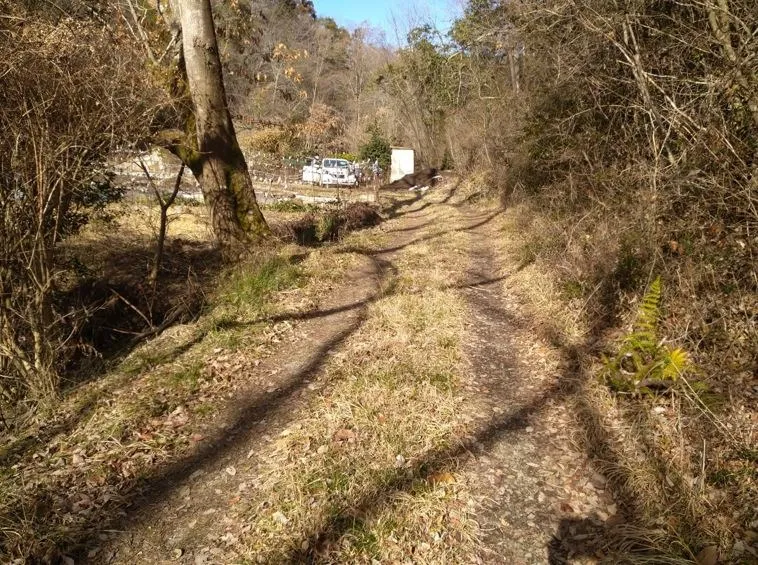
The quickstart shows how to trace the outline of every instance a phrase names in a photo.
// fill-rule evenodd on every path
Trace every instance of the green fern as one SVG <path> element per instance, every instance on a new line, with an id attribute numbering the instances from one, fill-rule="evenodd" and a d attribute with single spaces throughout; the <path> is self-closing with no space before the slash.
<path id="1" fill-rule="evenodd" d="M 652 282 L 639 307 L 636 319 L 631 333 L 624 337 L 620 353 L 625 355 L 637 353 L 643 356 L 655 355 L 658 348 L 658 325 L 660 317 L 660 306 L 662 286 L 659 276 Z"/>
<path id="2" fill-rule="evenodd" d="M 661 377 L 665 380 L 676 380 L 691 367 L 691 362 L 687 353 L 681 348 L 669 349 L 663 360 L 666 362 L 662 365 L 660 373 Z"/>
<path id="3" fill-rule="evenodd" d="M 613 357 L 603 357 L 604 368 L 603 376 L 612 389 L 622 392 L 636 392 L 651 393 L 654 388 L 668 388 L 684 373 L 692 369 L 692 364 L 687 353 L 682 348 L 673 348 L 660 339 L 658 333 L 662 288 L 660 276 L 651 283 L 640 304 L 632 331 L 622 338 L 617 354 Z"/>
<path id="4" fill-rule="evenodd" d="M 643 299 L 638 311 L 637 318 L 634 325 L 634 329 L 639 332 L 650 332 L 654 334 L 657 332 L 658 324 L 660 317 L 660 307 L 662 288 L 661 277 L 657 277 L 651 284 Z"/>

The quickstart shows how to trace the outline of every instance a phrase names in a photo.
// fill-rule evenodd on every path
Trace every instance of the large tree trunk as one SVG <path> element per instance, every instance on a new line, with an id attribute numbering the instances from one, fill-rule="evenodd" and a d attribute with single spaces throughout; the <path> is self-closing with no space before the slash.
<path id="1" fill-rule="evenodd" d="M 228 109 L 211 8 L 210 0 L 180 0 L 172 3 L 180 8 L 180 15 L 184 61 L 190 92 L 194 108 L 195 125 L 197 136 L 197 151 L 183 157 L 200 182 L 211 216 L 213 229 L 221 246 L 227 249 L 235 242 L 245 242 L 268 234 L 268 227 L 259 209 L 245 159 L 239 146 Z"/>

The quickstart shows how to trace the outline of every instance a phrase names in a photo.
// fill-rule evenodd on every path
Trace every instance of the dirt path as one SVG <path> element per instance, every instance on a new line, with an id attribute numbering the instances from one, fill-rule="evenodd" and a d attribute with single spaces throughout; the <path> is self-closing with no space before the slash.
<path id="1" fill-rule="evenodd" d="M 328 385 L 315 379 L 325 360 L 337 350 L 342 342 L 361 325 L 368 305 L 379 298 L 397 275 L 390 260 L 404 245 L 418 237 L 424 225 L 424 214 L 417 210 L 395 223 L 390 245 L 361 255 L 358 266 L 319 304 L 319 309 L 295 316 L 296 330 L 293 337 L 254 370 L 248 387 L 238 392 L 235 399 L 204 433 L 203 441 L 194 453 L 173 465 L 131 505 L 121 525 L 100 545 L 94 542 L 85 559 L 93 563 L 225 563 L 222 552 L 213 545 L 221 539 L 229 522 L 228 509 L 238 503 L 247 485 L 253 485 L 258 477 L 259 460 L 256 455 L 291 423 L 298 410 L 307 405 L 308 399 Z"/>
<path id="2" fill-rule="evenodd" d="M 575 427 L 563 401 L 572 388 L 557 352 L 532 332 L 512 299 L 503 290 L 508 268 L 492 247 L 493 238 L 501 237 L 498 209 L 480 210 L 453 205 L 444 189 L 394 209 L 398 217 L 384 225 L 381 245 L 341 249 L 359 255 L 359 265 L 315 310 L 300 316 L 292 339 L 254 370 L 249 388 L 238 393 L 228 411 L 219 418 L 195 453 L 174 465 L 129 511 L 114 538 L 93 547 L 86 560 L 93 563 L 379 562 L 450 563 L 540 563 L 595 562 L 582 541 L 616 510 L 604 491 L 604 479 L 591 470 L 573 437 Z"/>
<path id="3" fill-rule="evenodd" d="M 174 562 L 185 555 L 201 557 L 200 549 L 208 546 L 208 534 L 215 531 L 235 492 L 230 493 L 230 484 L 242 483 L 255 473 L 257 461 L 253 455 L 276 433 L 287 425 L 291 414 L 311 394 L 320 388 L 311 381 L 324 357 L 360 324 L 366 304 L 377 297 L 382 275 L 376 263 L 367 259 L 324 304 L 297 327 L 296 338 L 257 367 L 249 388 L 238 392 L 236 401 L 206 432 L 202 448 L 178 465 L 145 493 L 133 506 L 128 519 L 121 527 L 124 531 L 115 544 L 90 554 L 93 562 L 142 563 Z M 202 557 L 194 562 L 204 562 Z"/>
<path id="4" fill-rule="evenodd" d="M 538 337 L 523 317 L 514 298 L 503 292 L 503 284 L 508 275 L 491 242 L 500 236 L 496 223 L 487 223 L 471 230 L 471 258 L 465 295 L 471 314 L 465 350 L 472 372 L 472 396 L 470 401 L 477 418 L 473 434 L 474 456 L 468 466 L 482 510 L 479 516 L 486 548 L 483 557 L 486 562 L 516 564 L 582 562 L 572 558 L 591 558 L 594 552 L 582 542 L 617 510 L 605 490 L 605 479 L 593 470 L 579 449 L 576 425 L 564 402 L 573 392 L 574 376 L 566 371 L 559 353 L 548 343 Z M 467 220 L 476 225 L 482 216 L 470 211 Z"/>

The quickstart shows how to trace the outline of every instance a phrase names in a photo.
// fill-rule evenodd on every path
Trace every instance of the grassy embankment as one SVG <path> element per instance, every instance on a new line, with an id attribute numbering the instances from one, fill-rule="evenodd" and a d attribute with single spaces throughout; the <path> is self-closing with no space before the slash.
<path id="1" fill-rule="evenodd" d="M 78 541 L 97 525 L 109 524 L 140 484 L 148 483 L 163 465 L 191 451 L 202 439 L 202 429 L 246 380 L 252 367 L 292 332 L 293 323 L 268 321 L 278 313 L 309 310 L 351 264 L 351 256 L 316 250 L 301 258 L 303 250 L 292 244 L 266 245 L 237 267 L 221 269 L 210 244 L 204 207 L 193 205 L 175 206 L 160 292 L 170 294 L 172 305 L 193 300 L 193 317 L 130 349 L 112 347 L 111 357 L 80 364 L 80 373 L 67 375 L 69 385 L 57 407 L 13 427 L 4 433 L 0 521 L 3 534 L 2 555 L 53 559 L 56 551 Z M 66 259 L 75 263 L 78 254 L 87 254 L 89 270 L 80 276 L 110 287 L 135 289 L 133 282 L 145 274 L 152 253 L 157 211 L 145 203 L 128 203 L 109 209 L 111 220 L 93 223 L 81 234 L 67 242 Z M 303 212 L 271 212 L 268 217 L 275 222 L 300 216 Z M 102 335 L 111 331 L 104 324 L 91 330 Z"/>

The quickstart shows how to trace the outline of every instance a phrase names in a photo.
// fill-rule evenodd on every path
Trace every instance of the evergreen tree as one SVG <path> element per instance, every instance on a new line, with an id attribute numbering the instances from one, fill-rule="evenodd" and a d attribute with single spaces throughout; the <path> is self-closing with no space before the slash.
<path id="1" fill-rule="evenodd" d="M 377 159 L 383 170 L 389 167 L 391 159 L 391 147 L 389 142 L 384 135 L 377 123 L 375 122 L 368 126 L 366 131 L 370 137 L 368 142 L 361 147 L 359 152 L 361 160 L 369 160 L 372 162 Z"/>

